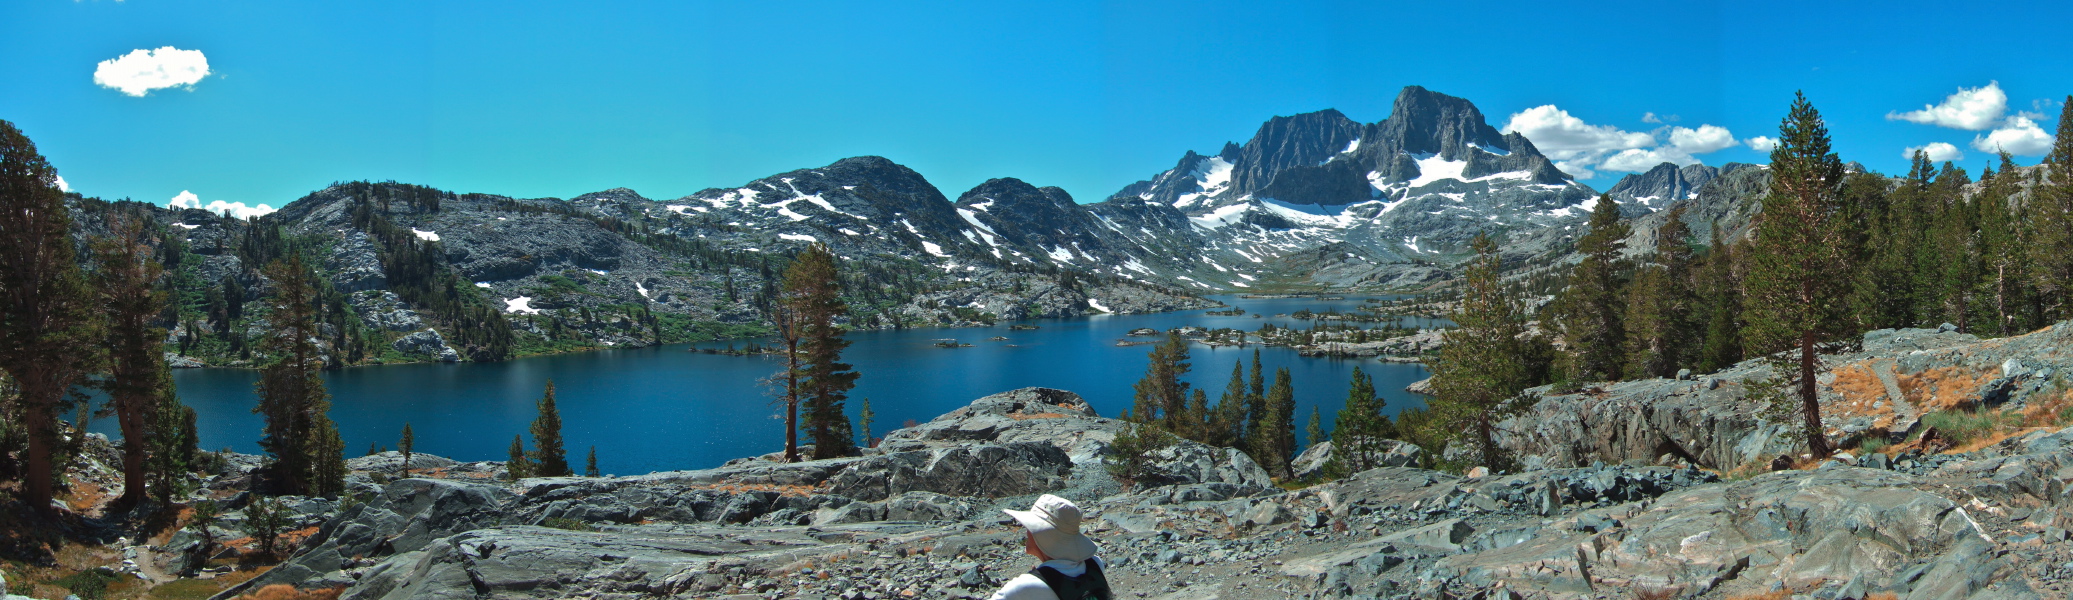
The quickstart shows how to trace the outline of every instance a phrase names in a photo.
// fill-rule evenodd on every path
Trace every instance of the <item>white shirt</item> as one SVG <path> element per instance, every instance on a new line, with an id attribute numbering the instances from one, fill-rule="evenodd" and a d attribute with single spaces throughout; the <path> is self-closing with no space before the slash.
<path id="1" fill-rule="evenodd" d="M 1042 579 L 1032 573 L 1024 573 L 1004 583 L 1001 589 L 991 596 L 989 600 L 1059 600 L 1059 598 Z M 1069 577 L 1078 577 L 1085 574 L 1086 570 L 1083 562 L 1064 560 L 1050 560 L 1039 565 L 1050 567 Z M 1108 570 L 1107 562 L 1097 557 L 1092 559 L 1101 566 L 1105 575 Z"/>

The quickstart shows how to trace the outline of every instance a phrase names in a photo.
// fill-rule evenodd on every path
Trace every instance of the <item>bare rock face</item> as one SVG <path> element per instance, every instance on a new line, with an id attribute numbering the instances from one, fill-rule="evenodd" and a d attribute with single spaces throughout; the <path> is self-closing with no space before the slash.
<path id="1" fill-rule="evenodd" d="M 1048 388 L 1024 388 L 982 397 L 968 405 L 919 425 L 889 432 L 878 447 L 887 453 L 973 442 L 1043 442 L 1055 445 L 1068 454 L 1075 464 L 1086 464 L 1093 460 L 1123 426 L 1120 421 L 1098 417 L 1091 405 L 1076 393 Z"/>
<path id="2" fill-rule="evenodd" d="M 1008 443 L 939 448 L 893 453 L 864 459 L 837 474 L 828 481 L 830 493 L 865 501 L 881 500 L 911 491 L 923 491 L 952 495 L 988 498 L 1037 494 L 1062 487 L 1073 463 L 1054 445 L 1042 442 L 1012 442 Z"/>

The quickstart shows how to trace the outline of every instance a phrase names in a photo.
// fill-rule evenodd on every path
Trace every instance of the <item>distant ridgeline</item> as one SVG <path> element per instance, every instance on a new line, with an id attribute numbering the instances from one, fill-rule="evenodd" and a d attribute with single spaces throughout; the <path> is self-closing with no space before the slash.
<path id="1" fill-rule="evenodd" d="M 1522 135 L 1498 133 L 1469 101 L 1408 86 L 1385 121 L 1361 125 L 1332 110 L 1271 119 L 1245 144 L 1228 144 L 1214 157 L 1188 152 L 1174 167 L 1093 204 L 1077 204 L 1065 191 L 1008 178 L 989 180 L 951 200 L 918 173 L 880 157 L 857 157 L 669 200 L 651 200 L 622 187 L 563 200 L 459 194 L 404 183 L 335 183 L 260 219 L 243 221 L 191 209 L 145 208 L 169 234 L 165 247 L 178 297 L 177 352 L 205 364 L 247 364 L 264 318 L 245 309 L 272 291 L 257 268 L 290 253 L 303 253 L 322 280 L 326 346 L 336 364 L 430 360 L 490 360 L 566 350 L 765 335 L 778 277 L 791 256 L 812 243 L 827 244 L 841 260 L 851 327 L 880 328 L 974 325 L 1014 319 L 1209 307 L 1198 294 L 1335 290 L 1416 291 L 1448 289 L 1478 232 L 1498 237 L 1509 278 L 1540 297 L 1558 290 L 1599 193 L 1560 171 Z M 1622 179 L 1608 194 L 1632 223 L 1626 253 L 1644 254 L 1672 207 L 1679 207 L 1697 245 L 1709 245 L 1711 228 L 1744 235 L 1771 178 L 1766 168 L 1667 165 Z M 107 203 L 75 196 L 81 228 L 95 228 Z"/>

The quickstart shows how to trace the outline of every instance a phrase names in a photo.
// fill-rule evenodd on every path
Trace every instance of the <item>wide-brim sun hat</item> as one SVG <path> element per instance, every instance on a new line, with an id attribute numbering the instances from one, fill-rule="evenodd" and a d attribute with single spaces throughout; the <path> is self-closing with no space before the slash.
<path id="1" fill-rule="evenodd" d="M 1051 559 L 1085 561 L 1095 556 L 1098 549 L 1093 540 L 1080 532 L 1082 515 L 1078 507 L 1068 500 L 1054 495 L 1046 494 L 1039 497 L 1028 511 L 1002 510 L 1028 530 L 1040 550 Z"/>

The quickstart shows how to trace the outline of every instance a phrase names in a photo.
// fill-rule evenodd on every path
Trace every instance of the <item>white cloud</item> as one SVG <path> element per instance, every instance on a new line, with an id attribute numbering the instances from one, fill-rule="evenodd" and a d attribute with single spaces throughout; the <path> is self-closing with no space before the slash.
<path id="1" fill-rule="evenodd" d="M 1775 149 L 1778 141 L 1777 139 L 1765 136 L 1756 136 L 1745 140 L 1745 144 L 1750 148 L 1755 151 L 1768 153 Z"/>
<path id="2" fill-rule="evenodd" d="M 203 209 L 216 213 L 230 212 L 235 218 L 252 218 L 275 212 L 275 209 L 265 204 L 259 204 L 255 206 L 248 206 L 242 202 L 228 202 L 220 200 L 212 201 L 205 205 L 201 204 L 198 196 L 187 190 L 184 190 L 169 201 L 168 206 L 174 208 Z"/>
<path id="3" fill-rule="evenodd" d="M 64 179 L 60 176 L 55 176 L 56 181 L 55 182 L 57 187 L 63 192 L 71 192 L 72 190 Z"/>
<path id="4" fill-rule="evenodd" d="M 198 50 L 184 50 L 167 46 L 153 50 L 138 49 L 120 57 L 99 62 L 94 74 L 94 82 L 99 85 L 118 90 L 129 96 L 141 97 L 153 90 L 174 87 L 191 86 L 211 73 L 205 56 Z"/>
<path id="5" fill-rule="evenodd" d="M 1679 151 L 1688 154 L 1705 154 L 1736 146 L 1736 140 L 1729 130 L 1723 127 L 1712 125 L 1702 125 L 1696 129 L 1681 127 L 1672 127 L 1669 136 L 1670 145 Z"/>
<path id="6" fill-rule="evenodd" d="M 1646 112 L 1641 120 L 1645 123 L 1661 123 L 1663 122 L 1654 112 Z"/>
<path id="7" fill-rule="evenodd" d="M 1986 152 L 1996 152 L 2005 151 L 2014 155 L 2042 155 L 2050 150 L 2054 140 L 2052 136 L 2045 131 L 2029 117 L 2019 115 L 2009 117 L 2000 127 L 1982 136 L 1976 136 L 1971 145 L 1975 149 Z"/>
<path id="8" fill-rule="evenodd" d="M 2007 110 L 2007 96 L 1998 86 L 1998 82 L 1990 81 L 1989 85 L 1978 88 L 1961 88 L 1937 105 L 1925 105 L 1923 109 L 1904 113 L 1890 112 L 1886 118 L 1890 120 L 1903 120 L 1916 123 L 1968 130 L 1983 130 L 1994 126 Z"/>
<path id="9" fill-rule="evenodd" d="M 1936 162 L 1963 160 L 1963 153 L 1953 144 L 1942 142 L 1934 142 L 1921 146 L 1908 147 L 1904 150 L 1903 157 L 1908 160 L 1912 160 L 1917 151 L 1923 152 L 1929 161 Z"/>
<path id="10" fill-rule="evenodd" d="M 1503 131 L 1523 134 L 1556 163 L 1557 168 L 1578 178 L 1589 179 L 1598 177 L 1596 170 L 1623 172 L 1641 172 L 1666 162 L 1687 166 L 1699 162 L 1694 156 L 1733 147 L 1738 143 L 1728 129 L 1714 125 L 1701 125 L 1697 129 L 1678 126 L 1663 127 L 1648 133 L 1624 131 L 1612 126 L 1591 125 L 1552 105 L 1543 105 L 1512 115 Z M 1647 113 L 1643 120 L 1654 122 L 1678 118 Z"/>

